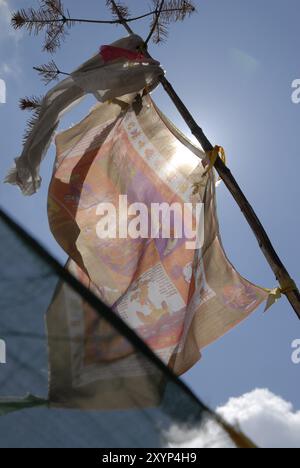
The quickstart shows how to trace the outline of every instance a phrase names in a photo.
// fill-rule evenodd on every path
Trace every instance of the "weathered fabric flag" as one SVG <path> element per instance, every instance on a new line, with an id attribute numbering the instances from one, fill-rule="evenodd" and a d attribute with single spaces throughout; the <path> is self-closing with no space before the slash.
<path id="1" fill-rule="evenodd" d="M 133 96 L 146 86 L 151 90 L 158 85 L 158 77 L 165 73 L 160 67 L 158 62 L 136 53 L 144 43 L 142 38 L 136 35 L 131 35 L 115 42 L 109 46 L 104 47 L 103 53 L 98 53 L 75 70 L 65 79 L 48 91 L 37 110 L 36 115 L 29 127 L 29 132 L 26 136 L 23 150 L 21 156 L 15 159 L 15 165 L 9 172 L 5 180 L 9 184 L 18 185 L 24 195 L 29 196 L 37 192 L 41 184 L 41 178 L 39 174 L 40 165 L 47 151 L 62 116 L 73 106 L 81 101 L 87 94 L 91 94 L 101 103 L 133 92 Z"/>
<path id="2" fill-rule="evenodd" d="M 147 95 L 128 105 L 125 100 L 98 105 L 81 123 L 56 137 L 57 155 L 54 173 L 49 193 L 49 221 L 54 236 L 70 257 L 68 269 L 121 317 L 148 345 L 162 360 L 178 374 L 184 373 L 199 360 L 201 349 L 213 342 L 251 314 L 267 298 L 267 293 L 242 278 L 228 261 L 221 244 L 215 204 L 215 178 L 213 172 L 206 172 L 206 155 L 183 136 L 161 113 Z M 138 362 L 130 358 L 132 349 L 109 328 L 103 327 L 97 316 L 81 301 L 76 301 L 63 284 L 58 290 L 47 317 L 50 340 L 51 400 L 60 404 L 77 404 L 84 393 L 88 398 L 80 404 L 90 407 L 107 404 L 103 394 L 94 390 L 106 381 L 105 366 L 124 360 L 123 368 L 116 364 L 119 376 L 134 376 L 136 387 L 140 373 Z M 183 229 L 182 237 L 178 235 L 178 219 L 165 211 L 151 231 L 153 205 L 161 207 L 163 203 L 182 214 L 187 206 L 198 232 Z M 51 343 L 51 336 L 56 336 L 63 327 L 66 335 L 78 339 Z M 170 236 L 164 236 L 164 222 L 170 221 Z M 196 214 L 198 204 L 204 207 L 198 222 Z M 66 389 L 68 398 L 60 400 Z M 202 228 L 203 232 L 197 242 L 198 233 Z M 108 385 L 107 389 L 111 396 L 112 388 Z M 127 403 L 117 399 L 121 406 Z"/>
<path id="3" fill-rule="evenodd" d="M 143 41 L 139 36 L 131 36 L 101 48 L 101 53 L 84 64 L 49 92 L 43 102 L 38 119 L 27 139 L 21 156 L 7 178 L 7 182 L 18 185 L 26 196 L 35 193 L 40 185 L 39 168 L 63 112 L 87 93 L 93 93 L 100 102 L 82 122 L 56 137 L 57 155 L 49 195 L 49 221 L 53 235 L 69 257 L 67 269 L 135 332 L 162 361 L 178 375 L 187 371 L 200 359 L 202 349 L 220 337 L 247 317 L 267 298 L 267 293 L 241 277 L 227 259 L 221 243 L 215 203 L 215 179 L 213 171 L 206 169 L 210 159 L 201 149 L 186 139 L 160 111 L 147 93 L 156 87 L 163 72 L 158 62 L 146 58 L 140 51 Z M 50 367 L 50 404 L 59 407 L 93 409 L 124 408 L 156 406 L 160 403 L 165 387 L 160 374 L 140 361 L 130 342 L 112 328 L 109 321 L 103 321 L 95 311 L 63 282 L 58 287 L 47 315 Z"/>

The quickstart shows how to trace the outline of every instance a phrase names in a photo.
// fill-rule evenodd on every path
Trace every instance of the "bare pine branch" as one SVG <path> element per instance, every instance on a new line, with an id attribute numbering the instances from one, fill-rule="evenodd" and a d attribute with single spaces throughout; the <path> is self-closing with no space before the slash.
<path id="1" fill-rule="evenodd" d="M 20 99 L 19 106 L 21 110 L 23 110 L 36 111 L 36 110 L 41 108 L 42 103 L 43 99 L 43 96 L 37 97 L 39 96 L 34 96 L 30 97 L 27 97 Z"/>
<path id="2" fill-rule="evenodd" d="M 37 110 L 33 115 L 27 122 L 23 137 L 23 144 L 25 145 L 33 129 L 37 123 L 39 119 L 39 110 Z"/>
<path id="3" fill-rule="evenodd" d="M 193 1 L 181 0 L 166 0 L 165 7 L 161 13 L 161 17 L 163 21 L 170 24 L 171 22 L 184 21 L 187 17 L 191 15 L 197 11 Z"/>
<path id="4" fill-rule="evenodd" d="M 129 20 L 127 15 L 129 14 L 127 7 L 120 3 L 118 3 L 114 0 L 107 0 L 106 3 L 108 7 L 109 8 L 110 8 L 113 14 L 117 18 L 118 18 L 116 21 L 123 25 L 126 30 L 129 34 L 133 34 L 133 30 L 131 28 L 128 24 Z"/>
<path id="5" fill-rule="evenodd" d="M 36 35 L 45 30 L 44 50 L 52 53 L 58 48 L 59 48 L 67 33 L 66 27 L 70 28 L 74 25 L 74 21 L 70 17 L 69 11 L 64 9 L 63 5 L 61 0 L 40 0 L 40 5 L 38 9 L 30 8 L 27 10 L 23 9 L 19 10 L 13 14 L 11 22 L 14 29 L 26 28 L 29 34 L 34 34 Z"/>
<path id="6" fill-rule="evenodd" d="M 38 67 L 34 67 L 34 71 L 35 69 L 39 74 L 43 82 L 47 85 L 51 82 L 53 81 L 57 81 L 59 79 L 59 75 L 65 75 L 69 76 L 69 74 L 61 71 L 53 60 L 46 64 L 42 65 Z"/>
<path id="7" fill-rule="evenodd" d="M 109 8 L 113 15 L 116 20 L 120 20 L 120 16 L 121 18 L 126 20 L 129 19 L 130 14 L 129 9 L 124 3 L 112 1 L 113 0 L 106 0 L 106 4 L 108 8 Z"/>
<path id="8" fill-rule="evenodd" d="M 159 0 L 152 0 L 153 8 L 154 6 L 155 11 L 153 15 L 153 19 L 151 25 L 151 30 L 146 42 L 150 42 L 149 41 L 152 36 L 153 42 L 157 44 L 163 42 L 167 39 L 168 35 L 169 25 L 173 22 L 184 21 L 188 15 L 189 16 L 196 11 L 196 9 L 192 1 L 178 0 L 167 0 L 163 1 Z"/>
<path id="9" fill-rule="evenodd" d="M 155 12 L 153 16 L 153 19 L 150 26 L 150 32 L 144 44 L 148 44 L 152 37 L 154 43 L 159 43 L 163 41 L 167 36 L 168 35 L 168 31 L 167 29 L 161 20 L 161 14 L 166 0 L 153 0 L 153 3 L 155 8 Z"/>
<path id="10" fill-rule="evenodd" d="M 31 116 L 27 122 L 25 130 L 23 137 L 23 143 L 25 144 L 29 137 L 34 127 L 39 119 L 41 109 L 44 98 L 44 96 L 34 96 L 30 97 L 27 97 L 20 99 L 19 106 L 21 110 L 27 110 L 33 112 L 32 116 Z"/>
<path id="11" fill-rule="evenodd" d="M 94 19 L 72 18 L 69 11 L 64 9 L 62 0 L 39 0 L 39 8 L 20 9 L 13 14 L 11 22 L 14 29 L 25 28 L 31 34 L 38 34 L 45 31 L 45 37 L 43 46 L 43 50 L 48 52 L 53 53 L 59 48 L 68 34 L 68 29 L 78 23 L 111 24 L 124 25 L 128 32 L 132 32 L 128 23 L 152 16 L 153 16 L 149 37 L 153 37 L 155 43 L 163 42 L 166 38 L 168 34 L 168 29 L 171 22 L 182 21 L 188 16 L 197 10 L 192 1 L 182 0 L 151 0 L 154 7 L 152 11 L 136 17 L 130 17 L 130 13 L 128 7 L 122 2 L 117 2 L 113 0 L 106 0 L 106 4 L 112 13 L 114 19 L 109 21 L 97 20 Z"/>
<path id="12" fill-rule="evenodd" d="M 168 24 L 164 20 L 162 14 L 163 5 L 167 2 L 158 0 L 152 0 L 153 4 L 155 8 L 155 13 L 153 14 L 153 18 L 150 27 L 150 32 L 146 41 L 147 44 L 151 38 L 155 44 L 158 44 L 165 41 L 168 36 Z"/>

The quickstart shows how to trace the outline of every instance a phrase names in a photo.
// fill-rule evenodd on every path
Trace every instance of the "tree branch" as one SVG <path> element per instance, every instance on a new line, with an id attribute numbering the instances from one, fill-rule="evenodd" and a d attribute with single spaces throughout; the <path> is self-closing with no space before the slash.
<path id="1" fill-rule="evenodd" d="M 100 20 L 102 19 L 97 20 L 81 18 L 77 18 L 67 17 L 65 18 L 63 17 L 58 19 L 38 20 L 33 20 L 29 21 L 34 24 L 35 23 L 41 23 L 45 24 L 56 23 L 84 23 L 97 24 L 118 25 L 123 25 L 123 20 L 118 19 L 114 20 Z M 156 12 L 156 9 L 149 12 L 138 16 L 127 18 L 126 21 L 127 23 L 134 22 L 153 16 Z M 24 25 L 24 20 L 22 25 L 18 24 L 18 21 L 15 15 L 17 15 L 18 12 L 13 15 L 12 22 L 14 28 L 17 29 Z M 166 8 L 161 11 L 161 13 L 175 13 L 181 10 L 177 8 Z"/>
<path id="2" fill-rule="evenodd" d="M 76 24 L 94 24 L 123 25 L 126 29 L 128 33 L 132 34 L 132 31 L 128 23 L 140 20 L 152 16 L 157 13 L 157 9 L 135 17 L 127 17 L 125 18 L 115 1 L 107 0 L 108 5 L 110 5 L 116 19 L 108 20 L 102 20 L 78 18 L 72 18 L 68 10 L 65 11 L 61 0 L 54 0 L 49 3 L 44 3 L 40 0 L 42 5 L 37 9 L 32 8 L 19 10 L 13 13 L 11 23 L 14 29 L 26 28 L 30 34 L 38 34 L 45 30 L 45 37 L 44 50 L 53 53 L 56 49 L 60 47 L 61 43 L 68 33 L 67 28 L 70 28 Z M 162 9 L 161 13 L 171 17 L 174 15 L 179 18 L 181 13 L 180 5 L 171 3 L 168 8 Z M 123 13 L 126 10 L 123 7 Z"/>
<path id="3" fill-rule="evenodd" d="M 123 16 L 115 1 L 114 0 L 110 0 L 111 5 L 112 4 L 115 11 L 118 16 L 119 20 L 120 23 L 122 24 L 129 34 L 133 34 L 133 31 L 127 23 L 129 22 L 123 17 Z"/>
<path id="4" fill-rule="evenodd" d="M 155 32 L 156 28 L 158 27 L 160 15 L 161 15 L 165 2 L 165 0 L 162 0 L 159 8 L 155 13 L 155 19 L 153 23 L 152 27 L 148 36 L 146 40 L 145 41 L 145 45 L 147 45 L 151 39 L 151 38 Z"/>
<path id="5" fill-rule="evenodd" d="M 34 70 L 38 72 L 41 77 L 43 82 L 47 85 L 52 81 L 58 80 L 59 76 L 62 75 L 66 76 L 70 76 L 70 74 L 65 72 L 61 71 L 53 60 L 47 64 L 42 65 L 39 67 L 33 67 Z"/>

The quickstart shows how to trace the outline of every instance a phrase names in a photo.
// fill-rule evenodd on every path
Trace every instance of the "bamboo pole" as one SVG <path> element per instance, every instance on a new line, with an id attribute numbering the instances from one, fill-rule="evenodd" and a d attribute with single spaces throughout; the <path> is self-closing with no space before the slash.
<path id="1" fill-rule="evenodd" d="M 229 169 L 223 162 L 219 156 L 215 164 L 215 168 L 240 208 L 256 238 L 260 248 L 275 275 L 276 279 L 284 290 L 287 284 L 292 284 L 292 279 L 283 263 L 275 250 L 267 233 L 255 212 Z M 171 84 L 165 77 L 161 77 L 160 82 L 195 137 L 201 145 L 205 152 L 209 152 L 213 150 L 213 146 L 208 139 L 201 128 L 196 122 L 192 115 L 178 95 Z M 300 321 L 300 295 L 299 290 L 295 284 L 294 289 L 290 288 L 285 292 L 283 291 Z M 121 23 L 130 34 L 134 34 L 133 31 L 119 12 L 118 12 L 119 18 Z M 117 5 L 112 1 L 117 11 Z"/>

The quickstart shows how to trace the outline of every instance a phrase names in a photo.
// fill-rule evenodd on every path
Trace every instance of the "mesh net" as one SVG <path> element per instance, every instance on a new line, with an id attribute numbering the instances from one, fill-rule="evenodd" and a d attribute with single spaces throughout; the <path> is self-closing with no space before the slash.
<path id="1" fill-rule="evenodd" d="M 227 446 L 251 447 L 251 443 L 243 435 L 229 427 L 201 403 L 182 381 L 177 378 L 127 325 L 95 296 L 63 268 L 38 244 L 0 210 L 0 252 L 1 256 L 0 285 L 0 335 L 2 362 L 6 356 L 6 364 L 0 364 L 0 447 L 32 447 L 36 448 L 55 447 L 111 448 L 205 447 Z M 80 327 L 82 312 L 94 318 L 88 340 Z M 105 342 L 108 336 L 111 344 L 112 335 L 116 343 L 116 354 L 107 353 Z M 70 321 L 74 324 L 78 323 L 77 333 L 70 334 Z M 81 368 L 81 372 L 74 373 L 74 368 Z"/>

